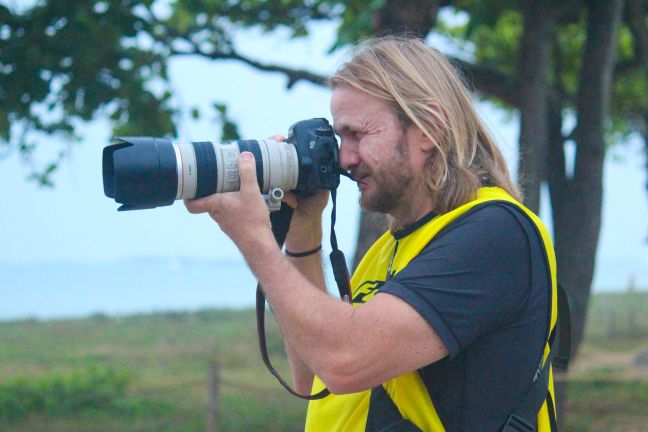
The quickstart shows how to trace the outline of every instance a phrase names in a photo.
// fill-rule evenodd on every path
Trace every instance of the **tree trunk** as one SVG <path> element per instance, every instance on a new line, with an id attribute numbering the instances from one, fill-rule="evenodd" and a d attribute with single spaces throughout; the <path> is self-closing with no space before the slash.
<path id="1" fill-rule="evenodd" d="M 564 182 L 566 178 L 565 174 L 566 170 L 562 131 L 563 125 L 561 107 L 557 101 L 552 101 L 548 107 L 547 122 L 548 120 L 548 157 L 547 176 L 550 187 L 550 193 L 556 188 L 560 189 L 565 187 Z M 554 384 L 556 411 L 560 430 L 564 429 L 565 421 L 567 414 L 567 389 L 568 385 L 564 378 L 564 373 L 558 369 L 554 369 L 554 375 L 555 379 Z M 558 263 L 558 280 L 563 281 L 562 273 L 560 263 Z M 555 194 L 551 193 L 552 201 Z"/>
<path id="2" fill-rule="evenodd" d="M 435 24 L 439 6 L 439 2 L 435 0 L 410 0 L 405 3 L 399 0 L 386 0 L 384 6 L 375 14 L 374 19 L 373 28 L 375 34 L 379 35 L 387 33 L 414 35 L 420 37 L 425 37 L 430 30 Z"/>
<path id="3" fill-rule="evenodd" d="M 546 175 L 548 131 L 547 121 L 549 85 L 548 75 L 550 60 L 551 37 L 555 24 L 555 19 L 552 13 L 554 6 L 552 0 L 535 0 L 526 2 L 524 6 L 524 23 L 520 46 L 520 55 L 519 74 L 521 86 L 520 91 L 520 127 L 519 150 L 518 182 L 523 192 L 525 205 L 534 212 L 538 214 L 540 202 L 540 186 Z"/>
<path id="4" fill-rule="evenodd" d="M 574 356 L 582 340 L 600 230 L 603 192 L 603 165 L 605 154 L 604 131 L 608 117 L 610 93 L 618 30 L 621 17 L 623 0 L 610 0 L 605 2 L 587 1 L 587 37 L 584 50 L 576 106 L 578 122 L 574 135 L 576 146 L 576 157 L 573 178 L 568 178 L 565 172 L 563 141 L 551 143 L 551 171 L 550 190 L 552 203 L 556 252 L 559 278 L 569 293 L 572 316 L 573 346 Z"/>
<path id="5" fill-rule="evenodd" d="M 548 110 L 549 144 L 548 175 L 553 214 L 555 245 L 558 268 L 558 278 L 568 291 L 570 298 L 572 330 L 572 356 L 576 355 L 583 337 L 601 221 L 603 164 L 605 153 L 604 132 L 609 106 L 609 98 L 618 27 L 620 22 L 622 6 L 622 0 L 614 0 L 599 6 L 594 2 L 588 3 L 587 37 L 579 82 L 577 105 L 578 124 L 574 136 L 577 146 L 577 153 L 573 177 L 568 179 L 562 132 L 562 111 L 558 102 L 551 104 Z M 566 381 L 559 379 L 555 388 L 559 426 L 564 427 L 566 414 Z"/>

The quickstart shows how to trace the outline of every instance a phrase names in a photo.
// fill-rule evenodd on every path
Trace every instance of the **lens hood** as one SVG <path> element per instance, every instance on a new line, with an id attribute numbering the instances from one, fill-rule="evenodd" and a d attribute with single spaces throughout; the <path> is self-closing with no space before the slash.
<path id="1" fill-rule="evenodd" d="M 164 138 L 142 137 L 117 137 L 115 143 L 104 148 L 102 157 L 104 191 L 105 195 L 113 199 L 118 203 L 123 204 L 118 211 L 154 208 L 172 204 L 176 197 L 178 180 L 175 154 L 171 140 Z"/>

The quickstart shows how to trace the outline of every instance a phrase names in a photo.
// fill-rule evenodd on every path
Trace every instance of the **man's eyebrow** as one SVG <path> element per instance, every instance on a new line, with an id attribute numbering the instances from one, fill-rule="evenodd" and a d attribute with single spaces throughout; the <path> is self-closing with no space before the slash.
<path id="1" fill-rule="evenodd" d="M 335 125 L 334 123 L 333 128 L 334 132 L 336 135 L 340 135 L 342 133 L 347 132 L 351 130 L 351 127 L 348 125 L 343 124 L 341 125 Z"/>

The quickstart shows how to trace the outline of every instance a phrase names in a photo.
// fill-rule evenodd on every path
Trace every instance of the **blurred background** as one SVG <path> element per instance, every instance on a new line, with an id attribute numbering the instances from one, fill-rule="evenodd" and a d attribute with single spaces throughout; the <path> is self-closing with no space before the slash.
<path id="1" fill-rule="evenodd" d="M 560 279 L 571 296 L 575 357 L 568 372 L 558 377 L 563 431 L 648 431 L 648 196 L 647 192 L 648 48 L 647 2 L 637 0 L 585 1 L 301 1 L 140 1 L 0 1 L 0 182 L 6 187 L 0 210 L 0 429 L 13 431 L 302 430 L 306 405 L 286 393 L 264 369 L 257 352 L 253 308 L 255 281 L 235 247 L 206 215 L 189 215 L 181 203 L 152 210 L 117 213 L 117 204 L 104 196 L 101 175 L 101 150 L 116 135 L 176 136 L 180 141 L 261 138 L 286 131 L 293 122 L 310 117 L 329 117 L 329 92 L 322 81 L 352 54 L 352 44 L 369 36 L 407 31 L 450 56 L 475 92 L 475 101 L 506 157 L 511 170 L 526 192 L 526 201 L 554 232 Z M 336 232 L 351 265 L 382 228 L 381 221 L 359 210 L 356 186 L 342 180 Z M 280 333 L 270 324 L 270 352 L 287 374 Z"/>

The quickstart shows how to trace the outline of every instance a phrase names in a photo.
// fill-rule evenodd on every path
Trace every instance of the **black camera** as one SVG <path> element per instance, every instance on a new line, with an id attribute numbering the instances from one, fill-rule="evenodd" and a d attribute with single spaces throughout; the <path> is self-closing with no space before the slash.
<path id="1" fill-rule="evenodd" d="M 174 200 L 200 198 L 211 194 L 239 190 L 238 155 L 246 150 L 254 154 L 259 188 L 263 194 L 273 194 L 275 199 L 281 199 L 275 191 L 293 191 L 306 194 L 322 189 L 335 189 L 339 185 L 338 146 L 333 130 L 326 119 L 316 118 L 297 122 L 290 127 L 286 142 L 271 140 L 242 140 L 219 143 L 207 142 L 175 143 L 166 138 L 140 137 L 121 137 L 103 150 L 103 182 L 105 195 L 122 204 L 119 211 L 154 208 L 173 204 Z"/>

